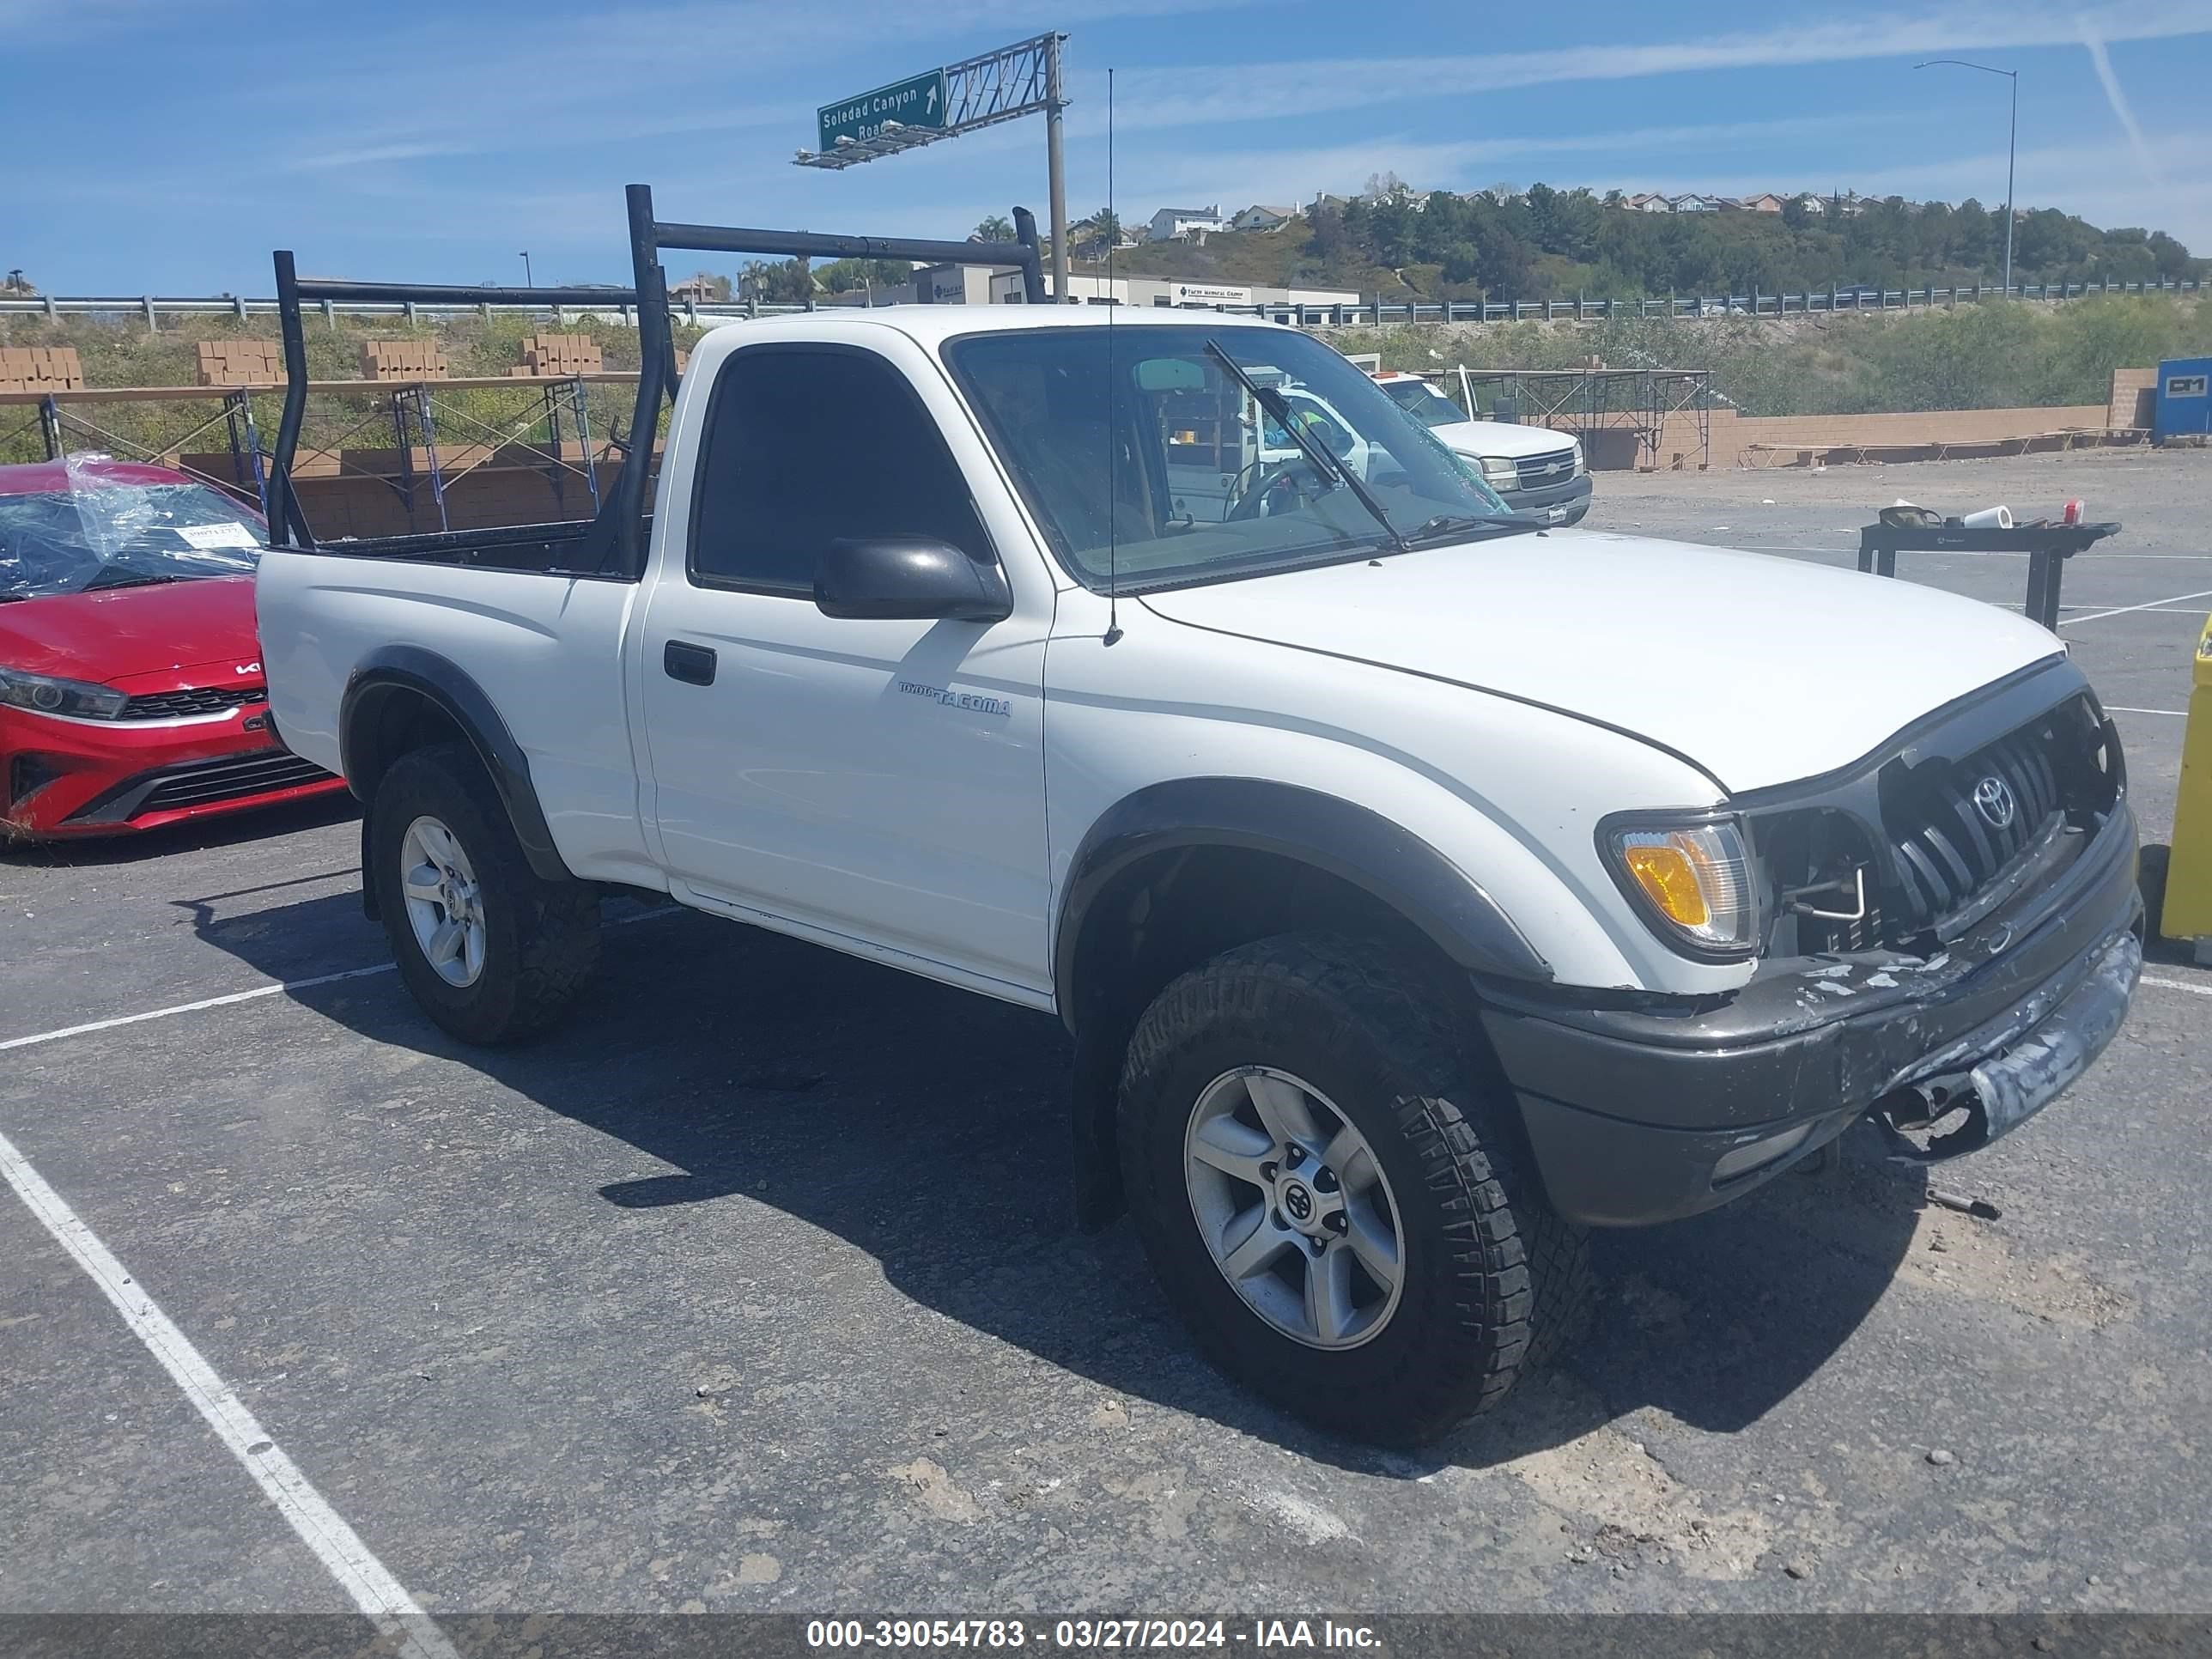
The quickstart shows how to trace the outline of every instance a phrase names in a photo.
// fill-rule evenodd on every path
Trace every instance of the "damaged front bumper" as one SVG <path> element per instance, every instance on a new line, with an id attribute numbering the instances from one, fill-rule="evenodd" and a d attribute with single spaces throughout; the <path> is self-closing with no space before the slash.
<path id="1" fill-rule="evenodd" d="M 1948 951 L 1927 960 L 1887 953 L 1769 962 L 1741 993 L 1720 1004 L 1665 999 L 1598 1009 L 1564 1006 L 1565 988 L 1483 987 L 1483 1022 L 1518 1099 L 1538 1170 L 1556 1209 L 1588 1224 L 1638 1225 L 1693 1214 L 1747 1192 L 1871 1115 L 1897 1158 L 1923 1164 L 1973 1152 L 2039 1111 L 2087 1070 L 2123 1023 L 2142 964 L 2135 825 L 2123 804 L 2051 880 L 1981 922 Z"/>

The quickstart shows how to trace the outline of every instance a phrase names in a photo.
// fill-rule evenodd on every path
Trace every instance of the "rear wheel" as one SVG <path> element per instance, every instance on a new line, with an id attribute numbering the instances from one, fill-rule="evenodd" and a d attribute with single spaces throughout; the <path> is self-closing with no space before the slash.
<path id="1" fill-rule="evenodd" d="M 1126 1182 L 1149 1258 L 1200 1346 L 1223 1371 L 1310 1421 L 1378 1443 L 1418 1443 L 1502 1400 L 1547 1338 L 1571 1319 L 1587 1275 L 1583 1238 L 1513 1167 L 1511 1123 L 1470 1082 L 1443 1017 L 1386 953 L 1352 940 L 1296 935 L 1230 951 L 1170 985 L 1139 1020 L 1123 1079 L 1120 1138 Z"/>
<path id="2" fill-rule="evenodd" d="M 556 1022 L 591 975 L 598 956 L 599 921 L 597 892 L 582 882 L 545 880 L 531 869 L 496 792 L 473 750 L 459 743 L 410 750 L 387 770 L 374 795 L 369 836 L 369 879 L 402 976 L 423 1011 L 445 1030 L 471 1042 L 497 1043 L 537 1034 Z"/>

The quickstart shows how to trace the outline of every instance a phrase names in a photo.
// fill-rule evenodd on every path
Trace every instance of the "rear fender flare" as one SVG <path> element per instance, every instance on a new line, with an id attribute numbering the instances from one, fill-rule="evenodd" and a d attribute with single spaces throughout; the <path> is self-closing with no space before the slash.
<path id="1" fill-rule="evenodd" d="M 488 694 L 471 676 L 448 659 L 416 645 L 395 644 L 380 647 L 362 660 L 349 677 L 339 712 L 340 764 L 349 785 L 366 806 L 372 805 L 376 782 L 396 756 L 377 751 L 378 716 L 390 697 L 411 695 L 425 700 L 441 711 L 468 738 L 495 785 L 526 857 L 534 872 L 545 880 L 573 879 L 554 842 L 532 778 L 527 757 Z"/>

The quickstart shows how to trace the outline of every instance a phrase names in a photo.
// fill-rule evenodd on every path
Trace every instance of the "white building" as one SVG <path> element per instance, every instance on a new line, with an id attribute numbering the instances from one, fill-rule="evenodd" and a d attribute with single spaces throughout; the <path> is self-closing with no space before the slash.
<path id="1" fill-rule="evenodd" d="M 1720 198 L 1692 192 L 1673 198 L 1669 204 L 1674 211 L 1682 213 L 1718 211 L 1722 204 Z"/>
<path id="2" fill-rule="evenodd" d="M 1151 241 L 1201 240 L 1206 234 L 1228 228 L 1228 222 L 1224 218 L 1217 204 L 1205 208 L 1161 208 L 1152 216 L 1146 239 Z"/>
<path id="3" fill-rule="evenodd" d="M 1076 303 L 1193 308 L 1299 305 L 1317 308 L 1361 304 L 1357 291 L 1231 284 L 1197 280 L 1148 276 L 1111 277 L 1094 272 L 1071 272 L 1068 291 Z M 1024 303 L 1024 295 L 1021 271 L 1009 267 L 939 265 L 919 268 L 912 283 L 819 297 L 817 305 L 830 307 L 886 306 L 913 303 L 986 305 Z"/>
<path id="4" fill-rule="evenodd" d="M 1230 228 L 1240 232 L 1272 232 L 1279 229 L 1296 215 L 1296 209 L 1255 204 L 1241 210 L 1230 221 Z"/>

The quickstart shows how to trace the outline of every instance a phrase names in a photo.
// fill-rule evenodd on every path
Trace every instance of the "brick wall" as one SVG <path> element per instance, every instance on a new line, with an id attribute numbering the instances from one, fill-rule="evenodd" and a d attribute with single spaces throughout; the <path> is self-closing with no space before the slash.
<path id="1" fill-rule="evenodd" d="M 1746 417 L 1729 409 L 1716 408 L 1710 412 L 1711 465 L 1716 468 L 1791 463 L 1799 450 L 1839 449 L 1859 446 L 1935 453 L 1940 448 L 2009 442 L 2068 431 L 2103 433 L 2110 423 L 2103 404 L 2019 409 L 1835 416 Z M 1699 462 L 1698 429 L 1695 415 L 1678 412 L 1662 422 L 1656 459 L 1603 433 L 1589 448 L 1593 466 L 1600 470 L 1655 465 L 1660 471 L 1696 467 Z"/>
<path id="2" fill-rule="evenodd" d="M 84 385 L 79 354 L 76 347 L 0 347 L 0 390 L 44 393 L 79 389 Z"/>
<path id="3" fill-rule="evenodd" d="M 2148 430 L 2153 425 L 2153 411 L 2159 371 L 2155 368 L 2137 369 L 2125 368 L 2113 370 L 2106 420 L 2108 428 Z"/>

